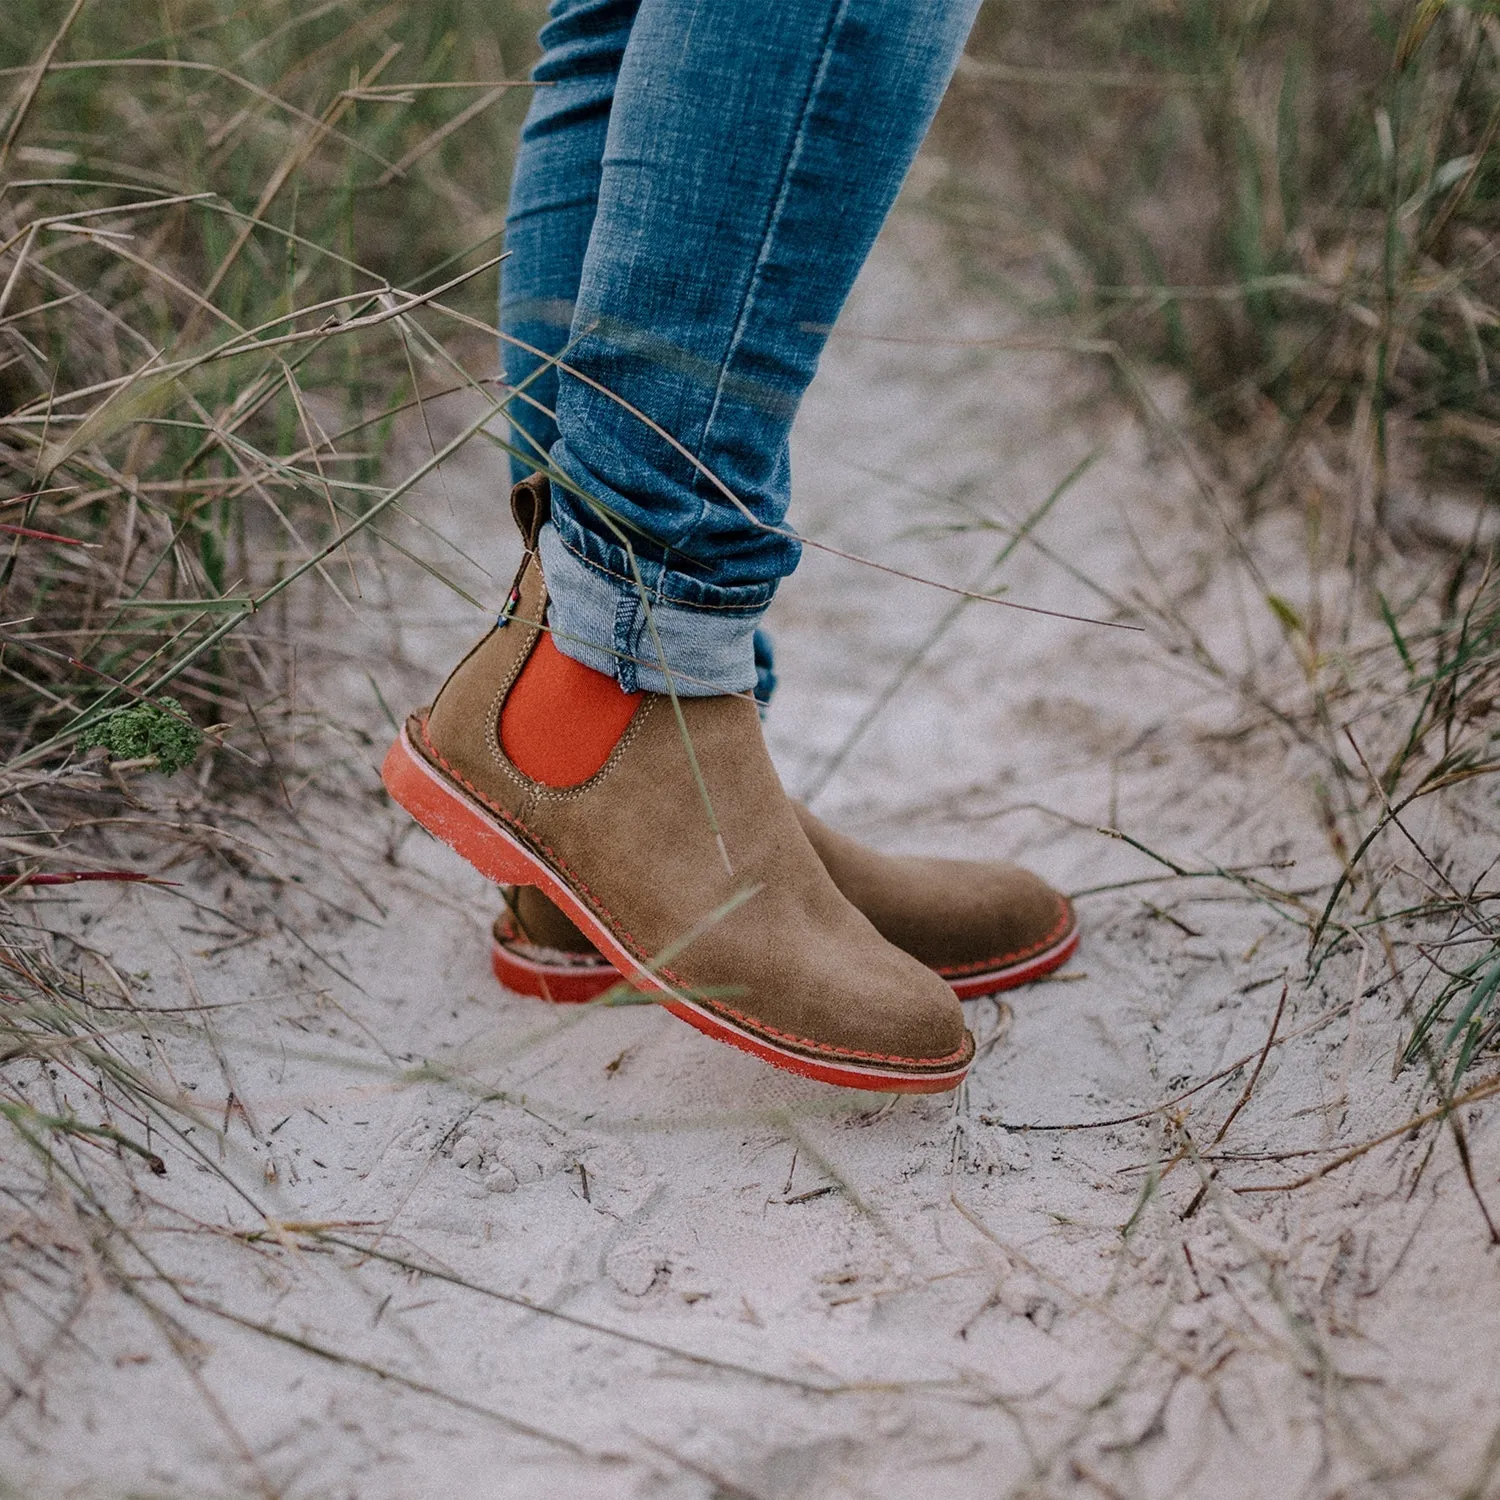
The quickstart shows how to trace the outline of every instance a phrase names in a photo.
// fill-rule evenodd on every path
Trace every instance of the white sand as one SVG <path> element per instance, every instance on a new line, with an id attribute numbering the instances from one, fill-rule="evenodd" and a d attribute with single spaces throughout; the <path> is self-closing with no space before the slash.
<path id="1" fill-rule="evenodd" d="M 652 1007 L 565 1013 L 499 991 L 488 974 L 486 884 L 386 802 L 376 772 L 388 731 L 366 673 L 397 713 L 424 699 L 484 621 L 425 575 L 385 553 L 362 560 L 358 618 L 323 597 L 298 664 L 302 734 L 286 779 L 294 808 L 199 806 L 244 846 L 240 866 L 200 859 L 173 872 L 181 892 L 91 887 L 38 910 L 144 980 L 143 1004 L 224 1007 L 129 1027 L 118 1041 L 202 1111 L 186 1140 L 155 1138 L 167 1175 L 87 1155 L 87 1170 L 122 1229 L 102 1239 L 65 1193 L 0 1201 L 7 1228 L 0 1493 L 29 1497 L 648 1497 L 675 1500 L 1095 1496 L 1099 1497 L 1498 1496 L 1500 1269 L 1446 1133 L 1393 1141 L 1299 1192 L 1251 1195 L 1234 1188 L 1290 1180 L 1430 1104 L 1416 1072 L 1390 1075 L 1404 1027 L 1390 986 L 1382 954 L 1338 956 L 1309 984 L 1302 932 L 1225 880 L 1169 881 L 1083 897 L 1084 949 L 1062 980 L 969 1008 L 984 1055 L 957 1096 L 888 1103 L 791 1078 L 704 1038 Z M 971 605 L 819 794 L 824 816 L 884 848 L 1019 857 L 1072 891 L 1165 872 L 1098 828 L 1110 824 L 1193 870 L 1255 863 L 1284 888 L 1324 888 L 1337 870 L 1312 800 L 1317 760 L 1194 661 L 1169 606 L 1226 666 L 1290 709 L 1304 691 L 1277 629 L 1183 465 L 1067 356 L 952 343 L 1015 336 L 994 302 L 938 274 L 921 228 L 907 221 L 883 241 L 833 344 L 799 429 L 796 523 L 807 535 L 966 586 L 983 580 L 1003 532 L 932 533 L 957 521 L 1024 518 L 1091 451 L 1099 458 L 1052 511 L 998 575 L 1018 602 L 1108 615 L 1107 594 L 1144 607 L 1150 630 L 1133 634 Z M 953 598 L 812 552 L 773 610 L 783 687 L 768 730 L 789 788 L 802 790 Z M 493 608 L 515 561 L 499 455 L 476 444 L 413 507 L 492 570 L 443 563 Z M 1219 1150 L 1323 1153 L 1207 1169 L 1181 1160 L 1142 1207 L 1146 1165 L 1211 1141 L 1247 1083 L 1244 1067 L 1163 1115 L 1104 1129 L 1023 1133 L 1007 1125 L 1085 1123 L 1147 1110 L 1262 1047 L 1286 976 L 1282 1036 Z M 1279 590 L 1304 603 L 1311 585 L 1295 519 L 1279 515 L 1249 535 Z M 1422 823 L 1466 873 L 1494 852 L 1480 825 Z M 1468 1119 L 1478 1183 L 1500 1207 L 1494 1110 Z M 85 1085 L 29 1070 L 28 1098 L 88 1110 Z M 318 1224 L 432 1275 L 309 1241 L 304 1224 Z M 443 550 L 405 521 L 399 539 L 436 559 Z M 24 1196 L 38 1178 L 16 1159 L 3 1172 Z M 856 339 L 859 333 L 947 341 L 930 347 Z M 241 923 L 254 938 L 209 957 Z"/>

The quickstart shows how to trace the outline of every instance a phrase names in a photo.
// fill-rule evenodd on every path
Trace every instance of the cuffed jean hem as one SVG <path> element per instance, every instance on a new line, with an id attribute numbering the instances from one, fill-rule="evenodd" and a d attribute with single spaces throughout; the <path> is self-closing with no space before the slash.
<path id="1" fill-rule="evenodd" d="M 558 651 L 616 680 L 625 691 L 673 692 L 688 697 L 752 692 L 758 683 L 754 636 L 765 606 L 739 610 L 685 606 L 660 598 L 659 579 L 665 571 L 655 564 L 640 563 L 646 598 L 633 579 L 590 562 L 565 542 L 551 521 L 539 533 L 538 546 L 550 602 L 548 621 Z"/>

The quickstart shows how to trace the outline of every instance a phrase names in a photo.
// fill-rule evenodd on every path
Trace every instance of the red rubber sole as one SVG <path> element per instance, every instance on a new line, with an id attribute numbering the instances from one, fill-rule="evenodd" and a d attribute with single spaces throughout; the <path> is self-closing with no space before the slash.
<path id="1" fill-rule="evenodd" d="M 961 1000 L 981 997 L 1001 992 L 1033 982 L 1060 967 L 1074 955 L 1079 945 L 1080 931 L 1075 924 L 1064 937 L 1050 947 L 1024 961 L 975 974 L 958 977 L 943 976 Z"/>
<path id="2" fill-rule="evenodd" d="M 658 996 L 665 1009 L 701 1032 L 784 1070 L 839 1087 L 897 1093 L 939 1093 L 954 1089 L 967 1075 L 973 1054 L 951 1067 L 918 1073 L 853 1057 L 817 1058 L 782 1045 L 709 1010 L 650 971 L 623 946 L 544 861 L 499 820 L 415 749 L 404 726 L 382 764 L 382 779 L 388 792 L 413 818 L 496 884 L 536 886 L 568 915 L 612 967 L 644 994 Z"/>
<path id="3" fill-rule="evenodd" d="M 561 1004 L 587 1003 L 599 997 L 621 981 L 621 974 L 601 956 L 585 957 L 564 964 L 531 957 L 492 935 L 491 968 L 498 982 L 507 990 Z M 1020 963 L 957 978 L 943 976 L 961 1000 L 983 997 L 1030 983 L 1060 967 L 1078 950 L 1079 932 L 1075 925 L 1058 943 Z"/>
<path id="4" fill-rule="evenodd" d="M 581 956 L 579 962 L 564 964 L 531 958 L 491 936 L 491 968 L 499 984 L 510 992 L 539 998 L 555 1004 L 582 1004 L 594 1001 L 621 981 L 621 975 L 599 955 Z"/>

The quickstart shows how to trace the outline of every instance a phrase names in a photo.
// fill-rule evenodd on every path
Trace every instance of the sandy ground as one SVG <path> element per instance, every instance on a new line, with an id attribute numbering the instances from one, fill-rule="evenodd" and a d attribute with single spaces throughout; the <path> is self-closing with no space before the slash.
<path id="1" fill-rule="evenodd" d="M 298 655 L 299 744 L 283 769 L 290 805 L 197 806 L 235 856 L 184 865 L 177 891 L 87 888 L 36 912 L 112 959 L 148 1007 L 119 1036 L 200 1119 L 181 1138 L 156 1137 L 166 1176 L 127 1161 L 89 1170 L 114 1235 L 9 1162 L 0 1493 L 30 1497 L 648 1497 L 677 1500 L 1054 1497 L 1500 1496 L 1500 1265 L 1446 1133 L 1402 1136 L 1297 1191 L 1272 1191 L 1427 1107 L 1419 1077 L 1391 1072 L 1402 1023 L 1379 953 L 1342 952 L 1309 980 L 1304 932 L 1228 878 L 1181 879 L 1102 828 L 1117 828 L 1192 872 L 1253 866 L 1285 890 L 1322 891 L 1338 870 L 1313 807 L 1311 753 L 1266 726 L 1190 644 L 1273 698 L 1297 686 L 1278 632 L 1183 463 L 1063 354 L 999 348 L 1016 328 L 993 303 L 937 270 L 922 226 L 906 218 L 884 239 L 841 325 L 798 430 L 796 520 L 806 535 L 898 566 L 1058 611 L 1148 619 L 1136 634 L 975 604 L 964 609 L 855 742 L 850 733 L 953 605 L 953 597 L 811 551 L 773 610 L 783 686 L 767 729 L 786 781 L 831 821 L 884 848 L 1019 857 L 1080 897 L 1084 948 L 1059 979 L 969 1010 L 983 1056 L 956 1096 L 888 1102 L 791 1078 L 712 1042 L 650 1007 L 560 1013 L 494 986 L 484 945 L 495 902 L 482 880 L 409 824 L 378 790 L 386 715 L 424 700 L 484 620 L 412 566 L 363 559 L 356 615 L 325 599 Z M 514 566 L 500 455 L 473 444 L 414 507 L 489 570 L 463 564 L 411 522 L 397 533 L 493 608 Z M 1273 515 L 1248 536 L 1257 559 L 1297 598 L 1313 587 L 1297 525 Z M 1499 1204 L 1500 1144 L 1493 1111 L 1468 1118 L 1477 1182 Z M 32 1071 L 28 1098 L 85 1110 L 77 1081 Z M 997 569 L 1008 536 L 1091 454 L 1095 459 Z M 1250 1096 L 1219 1140 L 1270 1032 L 1286 982 L 1286 1004 Z M 143 781 L 139 794 L 163 805 L 182 789 Z"/>

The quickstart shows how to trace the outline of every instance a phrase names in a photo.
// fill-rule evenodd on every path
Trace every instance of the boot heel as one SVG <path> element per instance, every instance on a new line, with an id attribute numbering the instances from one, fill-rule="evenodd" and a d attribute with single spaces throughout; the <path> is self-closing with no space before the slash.
<path id="1" fill-rule="evenodd" d="M 387 791 L 418 823 L 455 851 L 489 879 L 498 884 L 533 885 L 540 883 L 539 867 L 494 817 L 427 761 L 412 745 L 405 727 L 384 758 L 381 775 Z"/>

